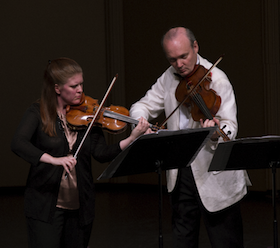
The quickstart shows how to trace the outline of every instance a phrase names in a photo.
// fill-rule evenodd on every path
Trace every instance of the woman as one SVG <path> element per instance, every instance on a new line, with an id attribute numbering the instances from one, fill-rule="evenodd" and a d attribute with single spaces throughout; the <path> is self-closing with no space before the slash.
<path id="1" fill-rule="evenodd" d="M 83 90 L 83 73 L 81 67 L 73 60 L 66 58 L 59 58 L 49 62 L 44 73 L 44 82 L 41 97 L 39 102 L 32 104 L 25 114 L 14 136 L 11 147 L 13 152 L 31 164 L 25 192 L 25 213 L 27 221 L 30 247 L 51 248 L 65 247 L 70 248 L 87 247 L 89 241 L 94 215 L 94 205 L 95 201 L 93 180 L 91 166 L 91 155 L 99 162 L 107 162 L 113 159 L 134 140 L 148 129 L 148 123 L 142 118 L 129 137 L 111 146 L 107 146 L 102 130 L 98 127 L 93 127 L 85 140 L 76 160 L 72 155 L 79 145 L 84 135 L 84 131 L 73 131 L 68 128 L 65 117 L 67 105 L 75 105 L 80 103 Z"/>

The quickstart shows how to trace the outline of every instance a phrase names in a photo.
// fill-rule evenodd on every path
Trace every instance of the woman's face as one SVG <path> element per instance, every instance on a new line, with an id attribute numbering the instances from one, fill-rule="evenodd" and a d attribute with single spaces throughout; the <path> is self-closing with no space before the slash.
<path id="1" fill-rule="evenodd" d="M 62 106 L 71 105 L 76 105 L 80 103 L 83 91 L 83 75 L 82 73 L 78 73 L 71 77 L 70 77 L 64 85 L 60 86 L 56 84 L 55 89 L 57 94 L 58 104 Z"/>

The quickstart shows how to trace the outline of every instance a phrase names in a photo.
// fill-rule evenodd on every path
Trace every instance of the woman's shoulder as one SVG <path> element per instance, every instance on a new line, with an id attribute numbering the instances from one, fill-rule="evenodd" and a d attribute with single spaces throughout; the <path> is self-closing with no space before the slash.
<path id="1" fill-rule="evenodd" d="M 34 102 L 26 109 L 25 114 L 26 115 L 30 115 L 30 114 L 38 116 L 40 116 L 40 106 L 39 102 Z"/>
<path id="2" fill-rule="evenodd" d="M 39 101 L 37 101 L 33 102 L 30 106 L 30 108 L 34 108 L 35 109 L 40 110 L 40 105 Z"/>

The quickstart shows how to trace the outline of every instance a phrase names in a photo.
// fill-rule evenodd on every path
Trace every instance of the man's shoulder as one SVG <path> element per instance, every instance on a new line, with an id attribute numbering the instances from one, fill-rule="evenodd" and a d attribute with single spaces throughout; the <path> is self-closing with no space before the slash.
<path id="1" fill-rule="evenodd" d="M 218 65 L 212 69 L 212 75 L 216 77 L 216 76 L 220 78 L 224 78 L 224 79 L 228 80 L 228 78 L 225 72 L 220 69 L 217 67 Z M 200 64 L 206 68 L 207 69 L 209 69 L 214 65 L 206 59 L 202 57 L 199 54 L 198 57 L 199 55 Z"/>
<path id="2" fill-rule="evenodd" d="M 176 81 L 176 75 L 175 77 L 176 71 L 174 68 L 175 67 L 169 66 L 162 74 L 159 78 L 159 79 L 163 81 L 167 81 L 170 82 L 168 81 L 173 80 L 175 79 Z"/>
<path id="3" fill-rule="evenodd" d="M 173 74 L 177 72 L 176 71 L 173 66 L 169 66 L 163 73 L 162 75 L 167 75 L 165 74 L 170 75 L 175 75 Z"/>

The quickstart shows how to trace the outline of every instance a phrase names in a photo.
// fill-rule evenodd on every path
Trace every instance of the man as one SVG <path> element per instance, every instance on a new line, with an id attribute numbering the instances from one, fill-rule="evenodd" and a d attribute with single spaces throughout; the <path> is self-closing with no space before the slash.
<path id="1" fill-rule="evenodd" d="M 216 132 L 201 150 L 192 164 L 188 167 L 167 171 L 167 186 L 171 196 L 173 213 L 172 218 L 174 241 L 174 247 L 197 248 L 201 216 L 203 218 L 212 247 L 219 248 L 236 248 L 243 247 L 243 238 L 242 221 L 239 202 L 247 192 L 246 183 L 250 184 L 246 171 L 239 171 L 207 172 L 215 150 L 221 139 Z M 164 51 L 168 60 L 171 65 L 161 76 L 141 100 L 132 105 L 130 112 L 131 118 L 138 118 L 142 116 L 148 120 L 156 117 L 164 110 L 167 117 L 179 104 L 175 97 L 175 92 L 181 78 L 189 75 L 198 63 L 208 69 L 213 65 L 198 54 L 199 46 L 192 32 L 188 29 L 181 27 L 177 27 L 169 30 L 164 36 L 162 42 Z M 211 81 L 210 86 L 221 98 L 221 105 L 214 119 L 194 121 L 189 108 L 183 105 L 168 119 L 167 126 L 168 130 L 176 130 L 190 128 L 210 127 L 216 125 L 224 127 L 224 132 L 228 134 L 230 139 L 234 139 L 237 133 L 237 125 L 235 96 L 231 85 L 225 73 L 216 67 L 211 70 Z"/>

